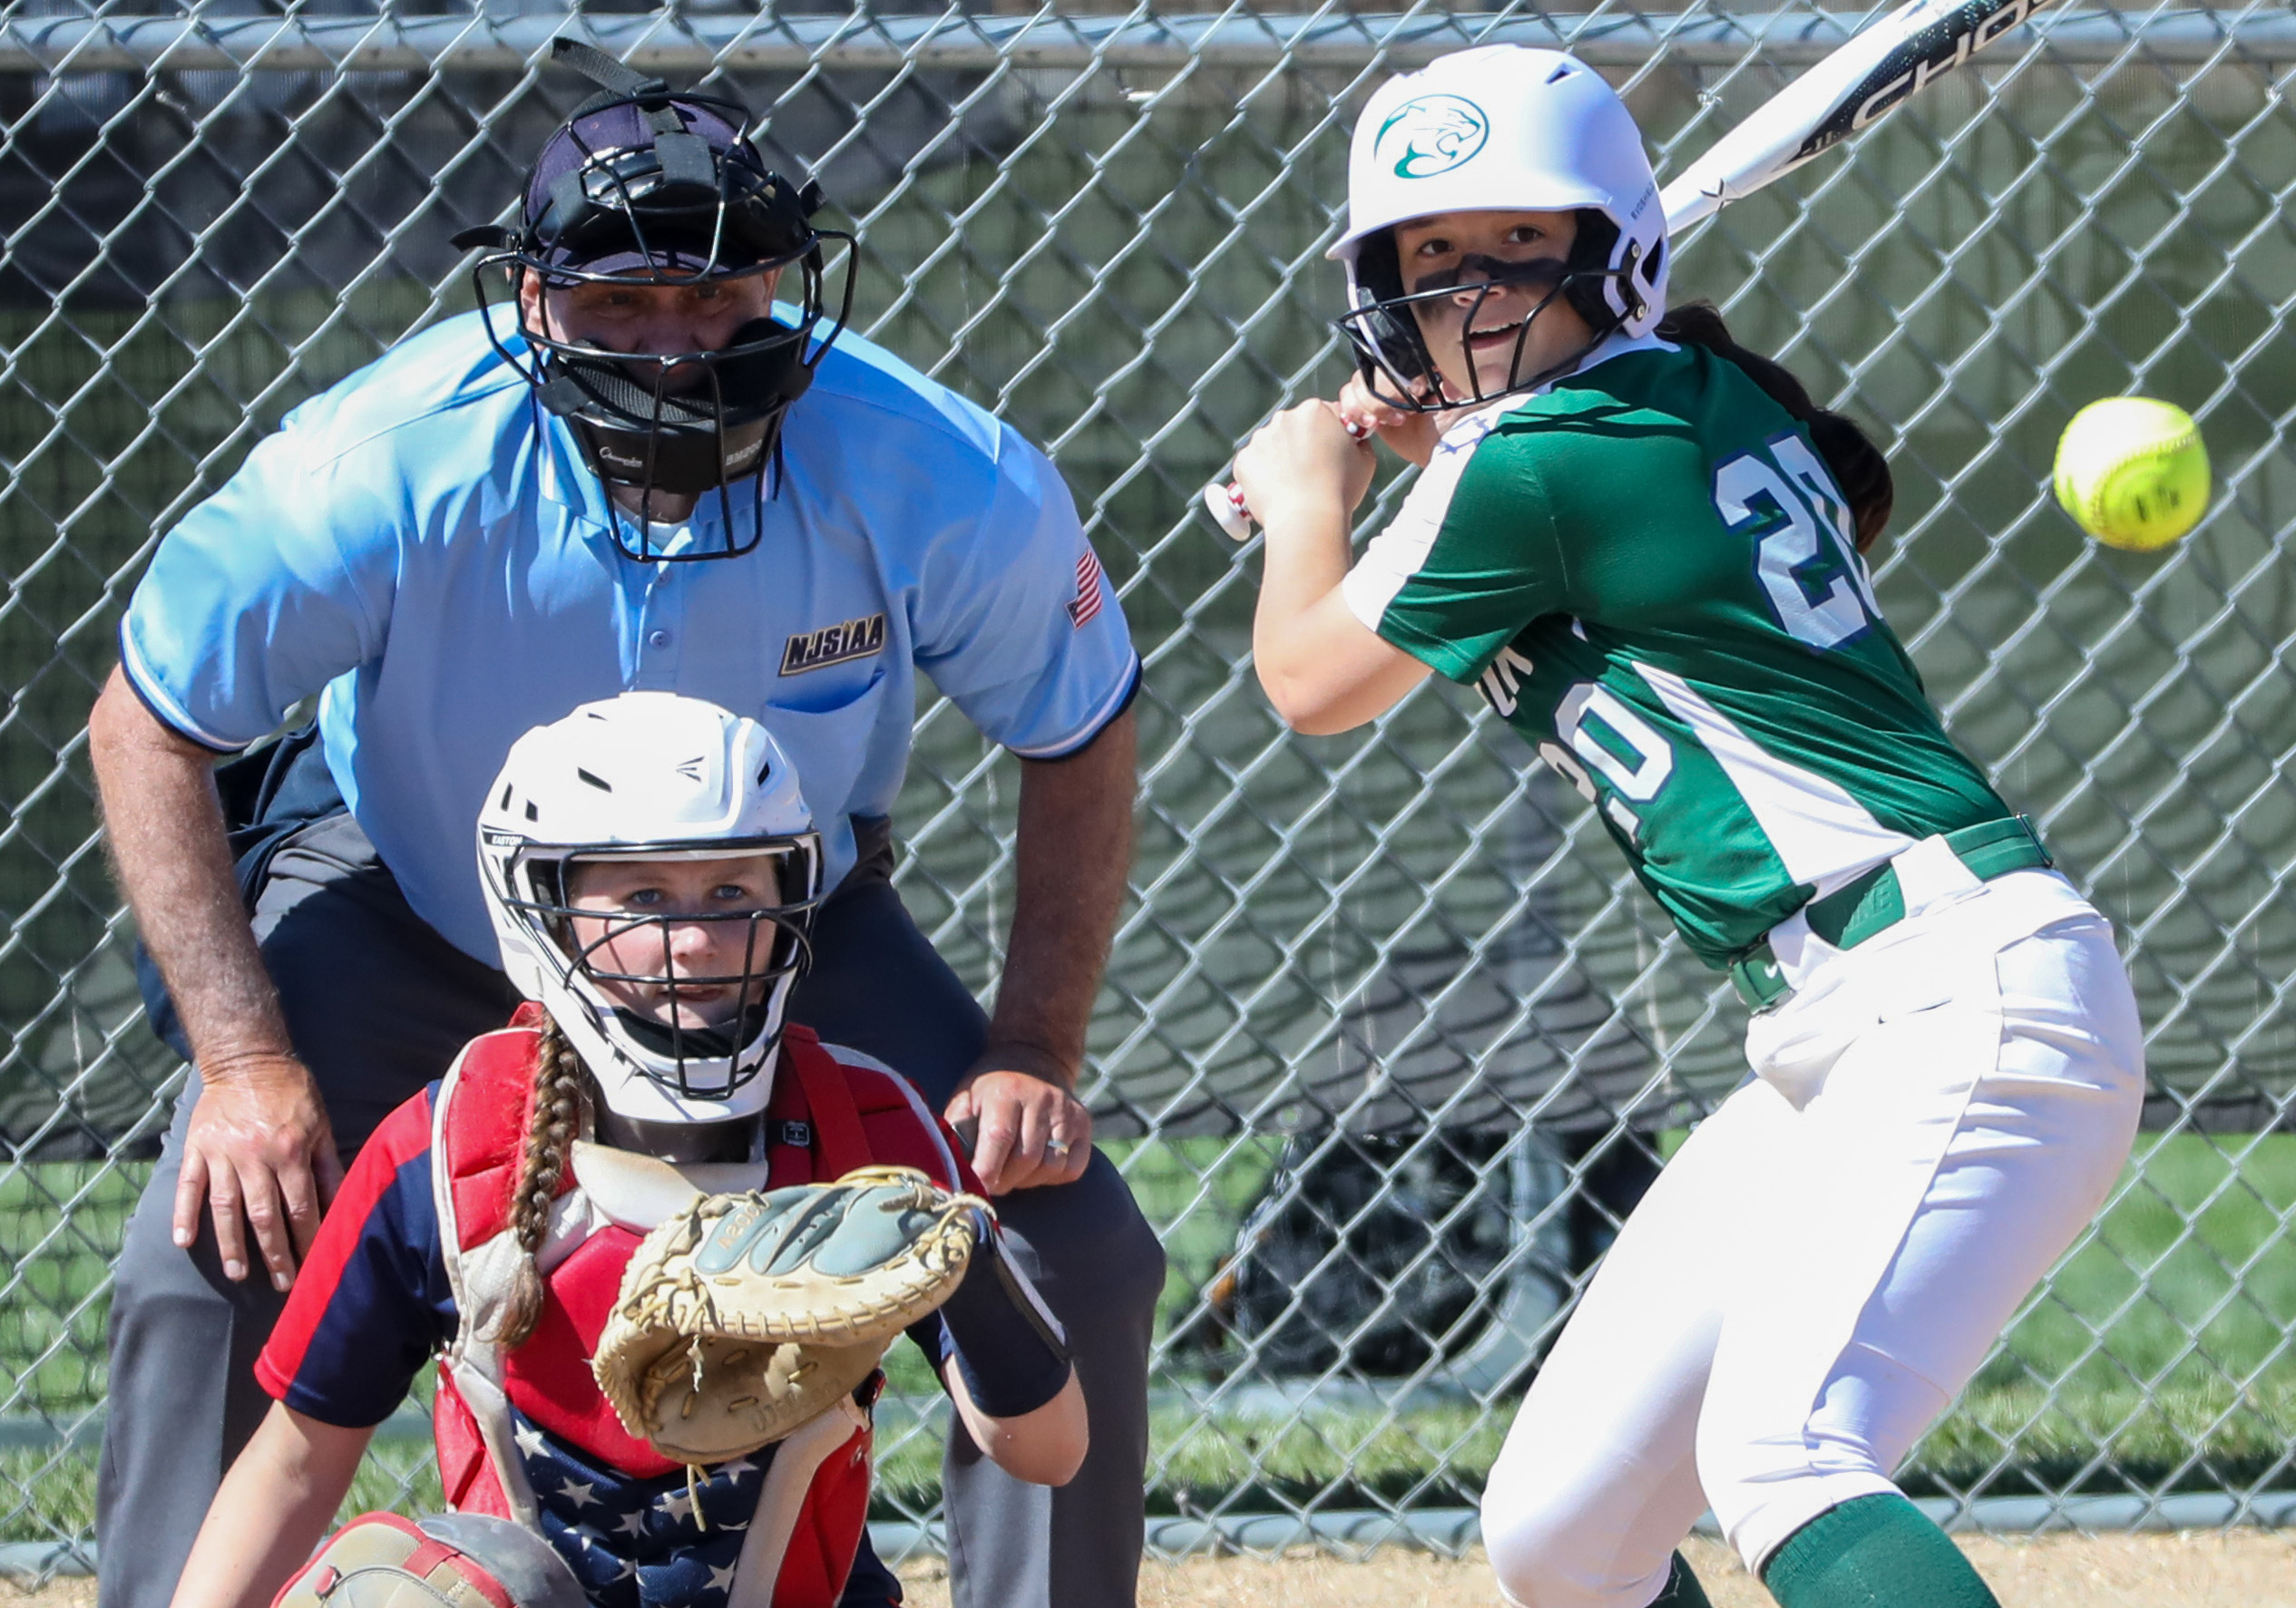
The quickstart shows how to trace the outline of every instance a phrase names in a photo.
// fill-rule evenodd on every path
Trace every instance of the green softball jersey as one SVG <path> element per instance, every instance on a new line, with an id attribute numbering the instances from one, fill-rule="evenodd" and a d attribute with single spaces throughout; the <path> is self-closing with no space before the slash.
<path id="1" fill-rule="evenodd" d="M 1498 403 L 1451 427 L 1393 524 L 1373 540 L 1343 587 L 1352 612 L 1382 637 L 1457 682 L 1476 683 L 1490 706 L 1593 804 L 1641 878 L 1704 960 L 1722 967 L 1800 907 L 1923 838 L 2012 813 L 1946 736 L 1903 648 L 1878 611 L 1845 499 L 1804 429 L 1727 358 L 1647 337 L 1614 340 L 1597 363 L 1538 394 Z"/>

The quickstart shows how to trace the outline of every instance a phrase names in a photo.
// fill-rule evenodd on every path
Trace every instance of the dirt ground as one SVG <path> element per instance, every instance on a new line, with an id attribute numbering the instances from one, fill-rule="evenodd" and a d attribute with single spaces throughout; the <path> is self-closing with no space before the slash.
<path id="1" fill-rule="evenodd" d="M 2296 1608 L 2296 1531 L 2055 1536 L 2031 1540 L 1962 1539 L 1961 1544 L 2007 1608 Z M 1150 1565 L 1143 1572 L 1140 1608 L 1496 1608 L 1499 1600 L 1480 1551 L 1456 1562 L 1389 1547 L 1357 1564 L 1308 1553 L 1278 1560 L 1246 1558 L 1198 1559 L 1177 1567 Z M 1689 1556 L 1718 1608 L 1768 1608 L 1772 1599 L 1714 1542 L 1692 1541 Z M 0 1608 L 93 1608 L 93 1582 L 61 1579 L 34 1593 L 0 1583 Z M 945 1571 L 936 1560 L 904 1568 L 911 1608 L 948 1608 Z"/>
<path id="2" fill-rule="evenodd" d="M 2247 1532 L 2053 1537 L 2027 1540 L 1963 1539 L 1961 1545 L 2008 1608 L 2296 1608 L 2296 1532 Z M 1494 1608 L 1500 1601 L 1480 1550 L 1457 1562 L 1388 1547 L 1360 1564 L 1311 1554 L 1278 1560 L 1241 1558 L 1197 1559 L 1176 1567 L 1149 1565 L 1142 1574 L 1141 1608 Z M 1770 1608 L 1772 1599 L 1719 1544 L 1693 1540 L 1688 1554 L 1717 1608 Z M 936 1561 L 904 1568 L 911 1608 L 948 1608 L 944 1570 Z"/>

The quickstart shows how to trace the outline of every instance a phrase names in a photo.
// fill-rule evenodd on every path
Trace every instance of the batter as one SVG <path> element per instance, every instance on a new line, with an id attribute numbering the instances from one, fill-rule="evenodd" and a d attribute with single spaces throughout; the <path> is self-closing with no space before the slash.
<path id="1" fill-rule="evenodd" d="M 1445 57 L 1377 91 L 1354 133 L 1344 263 L 1360 370 L 1341 396 L 1280 414 L 1237 457 L 1236 482 L 1267 536 L 1255 651 L 1264 687 L 1296 729 L 1335 733 L 1382 714 L 1432 671 L 1469 685 L 1583 795 L 1695 954 L 1731 975 L 1752 1009 L 1749 1082 L 1694 1133 L 1626 1226 L 1523 1403 L 1483 1497 L 1483 1535 L 1507 1600 L 1538 1608 L 1630 1608 L 1706 1601 L 1675 1549 L 1705 1507 L 1784 1608 L 1971 1608 L 1995 1600 L 1959 1552 L 1892 1485 L 1891 1471 L 1973 1372 L 2018 1303 L 2096 1211 L 2129 1150 L 2144 1091 L 2142 1030 L 2109 925 L 2054 869 L 2039 839 L 1949 740 L 1874 597 L 1863 558 L 1891 512 L 1888 464 L 1849 420 L 1817 408 L 1787 370 L 1737 346 L 1711 307 L 1667 307 L 1666 227 L 1637 129 L 1603 79 L 1565 54 L 1498 46 Z M 1425 466 L 1402 513 L 1350 567 L 1348 524 L 1373 466 L 1352 424 Z"/>

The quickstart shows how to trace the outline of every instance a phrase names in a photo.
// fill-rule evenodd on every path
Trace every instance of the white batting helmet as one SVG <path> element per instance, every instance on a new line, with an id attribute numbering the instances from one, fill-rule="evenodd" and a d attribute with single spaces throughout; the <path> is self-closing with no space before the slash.
<path id="1" fill-rule="evenodd" d="M 1407 375 L 1428 362 L 1409 310 L 1393 306 L 1405 295 L 1392 232 L 1399 223 L 1443 213 L 1479 210 L 1567 210 L 1582 214 L 1563 292 L 1598 336 L 1616 328 L 1636 336 L 1654 328 L 1665 311 L 1668 251 L 1663 206 L 1638 128 L 1619 96 L 1597 73 L 1563 52 L 1494 44 L 1453 54 L 1386 82 L 1374 93 L 1356 124 L 1350 151 L 1348 228 L 1328 255 L 1346 266 L 1351 314 L 1341 323 L 1364 356 Z M 1588 228 L 1586 212 L 1597 213 L 1608 228 Z"/>
<path id="2" fill-rule="evenodd" d="M 820 894 L 822 852 L 793 766 L 763 726 L 702 700 L 660 692 L 635 692 L 579 707 L 563 719 L 532 729 L 514 744 L 481 813 L 478 827 L 479 866 L 507 975 L 522 993 L 542 1003 L 564 1031 L 614 1111 L 631 1119 L 692 1123 L 749 1116 L 766 1106 L 788 993 L 810 960 L 810 921 Z M 575 942 L 568 871 L 578 861 L 732 860 L 760 855 L 778 862 L 779 900 L 758 908 L 703 914 L 613 911 L 606 938 L 585 945 Z M 644 989 L 723 987 L 738 1001 L 731 1021 L 704 1028 L 663 1021 L 619 1003 L 605 984 Z M 695 921 L 730 922 L 742 940 L 742 970 L 721 977 L 679 976 L 670 963 L 670 931 Z M 659 970 L 620 971 L 600 950 L 652 931 L 662 947 Z"/>

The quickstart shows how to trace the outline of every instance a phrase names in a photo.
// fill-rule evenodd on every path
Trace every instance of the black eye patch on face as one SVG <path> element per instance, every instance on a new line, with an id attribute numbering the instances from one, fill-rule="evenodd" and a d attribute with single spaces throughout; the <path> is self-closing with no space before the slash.
<path id="1" fill-rule="evenodd" d="M 1562 282 L 1566 273 L 1566 260 L 1556 257 L 1510 261 L 1479 253 L 1467 253 L 1449 268 L 1421 276 L 1411 285 L 1411 294 L 1419 295 L 1460 287 L 1470 270 L 1482 275 L 1477 286 L 1500 287 L 1524 284 L 1550 289 Z"/>

